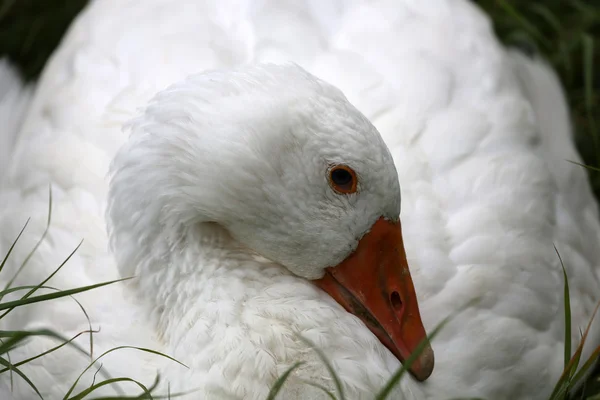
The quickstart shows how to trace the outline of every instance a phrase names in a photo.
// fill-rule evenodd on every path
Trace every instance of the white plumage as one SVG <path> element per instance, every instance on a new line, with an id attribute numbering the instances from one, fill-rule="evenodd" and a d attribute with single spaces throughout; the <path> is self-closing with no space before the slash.
<path id="1" fill-rule="evenodd" d="M 0 135 L 0 183 L 6 169 L 7 169 L 10 155 L 14 146 L 15 138 L 20 128 L 31 97 L 32 92 L 31 87 L 26 86 L 21 80 L 17 72 L 7 60 L 1 58 L 0 63 L 0 121 L 2 124 L 2 135 Z"/>
<path id="2" fill-rule="evenodd" d="M 316 355 L 293 335 L 298 331 L 324 349 L 342 378 L 349 399 L 369 399 L 400 364 L 363 324 L 305 279 L 321 274 L 321 267 L 339 262 L 376 215 L 398 213 L 398 179 L 400 183 L 404 241 L 425 327 L 429 329 L 476 297 L 481 300 L 458 315 L 432 342 L 437 364 L 431 377 L 422 384 L 407 376 L 399 390 L 406 399 L 477 397 L 493 399 L 545 398 L 561 372 L 563 359 L 562 272 L 553 244 L 559 249 L 570 279 L 575 343 L 600 295 L 598 211 L 584 171 L 566 160 L 580 161 L 572 143 L 566 106 L 556 77 L 545 64 L 502 48 L 494 37 L 487 17 L 465 0 L 294 1 L 95 0 L 76 21 L 44 72 L 17 140 L 0 194 L 0 250 L 4 253 L 29 215 L 32 220 L 6 269 L 9 277 L 42 233 L 46 220 L 48 183 L 52 185 L 54 204 L 51 230 L 17 283 L 32 285 L 47 275 L 85 238 L 82 247 L 50 284 L 64 289 L 137 274 L 137 280 L 78 295 L 100 332 L 94 339 L 94 354 L 122 344 L 153 348 L 168 353 L 190 366 L 189 370 L 159 357 L 126 349 L 103 358 L 104 368 L 114 376 L 129 376 L 150 384 L 158 370 L 173 392 L 200 388 L 190 397 L 264 399 L 276 376 L 298 360 L 308 361 L 284 388 L 283 399 L 321 398 L 322 393 L 300 382 L 304 377 L 332 389 L 334 385 Z M 88 327 L 76 303 L 68 299 L 30 306 L 9 315 L 2 328 L 52 327 L 70 336 Z M 66 348 L 22 368 L 49 399 L 60 398 L 89 360 Z M 344 157 L 362 168 L 364 186 L 357 197 L 339 200 L 317 179 L 319 157 Z M 390 153 L 370 124 L 333 88 L 292 67 L 245 67 L 262 61 L 292 61 L 340 89 L 380 132 Z M 10 354 L 13 361 L 50 347 L 50 341 L 37 339 Z M 15 379 L 16 399 L 36 398 L 26 384 Z M 109 252 L 104 217 L 107 205 L 114 254 Z M 122 144 L 113 168 L 113 186 L 108 194 L 108 166 Z M 129 141 L 120 127 L 135 117 Z M 140 111 L 156 93 L 179 81 Z M 600 343 L 597 329 L 590 338 L 590 346 Z M 212 69 L 225 69 L 185 79 L 189 75 Z M 92 381 L 92 370 L 79 387 Z"/>

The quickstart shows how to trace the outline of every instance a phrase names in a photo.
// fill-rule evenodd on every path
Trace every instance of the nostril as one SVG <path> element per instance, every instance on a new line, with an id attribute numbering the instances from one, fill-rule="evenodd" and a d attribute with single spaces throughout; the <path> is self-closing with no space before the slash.
<path id="1" fill-rule="evenodd" d="M 399 293 L 396 291 L 395 291 L 391 293 L 390 298 L 391 304 L 395 311 L 397 311 L 397 312 L 401 310 L 403 304 L 400 297 Z"/>

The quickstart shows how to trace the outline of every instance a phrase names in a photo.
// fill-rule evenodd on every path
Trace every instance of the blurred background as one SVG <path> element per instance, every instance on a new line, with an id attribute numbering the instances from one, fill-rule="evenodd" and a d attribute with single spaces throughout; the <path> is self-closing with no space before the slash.
<path id="1" fill-rule="evenodd" d="M 562 80 L 570 107 L 577 146 L 584 159 L 596 197 L 600 199 L 600 23 L 600 0 L 473 0 L 490 16 L 498 36 L 506 45 L 518 47 L 528 54 L 541 54 L 551 62 Z M 57 46 L 72 20 L 87 5 L 87 0 L 0 0 L 0 57 L 8 56 L 17 65 L 26 80 L 33 81 L 39 76 L 48 58 Z M 596 368 L 596 373 L 588 381 L 587 393 L 595 399 L 600 400 L 600 370 Z"/>

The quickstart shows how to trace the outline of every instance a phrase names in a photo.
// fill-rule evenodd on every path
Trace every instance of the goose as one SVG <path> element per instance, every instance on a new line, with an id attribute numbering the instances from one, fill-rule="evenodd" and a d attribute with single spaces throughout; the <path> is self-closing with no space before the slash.
<path id="1" fill-rule="evenodd" d="M 20 128 L 32 94 L 32 88 L 23 84 L 18 73 L 8 60 L 0 59 L 0 118 L 3 128 L 3 133 L 0 137 L 0 171 L 5 171 L 10 157 L 10 153 L 14 145 L 15 137 Z M 0 180 L 1 178 L 3 174 L 0 174 Z"/>
<path id="2" fill-rule="evenodd" d="M 600 228 L 597 207 L 584 171 L 566 160 L 581 161 L 573 145 L 568 113 L 558 78 L 543 61 L 500 46 L 486 16 L 467 0 L 292 1 L 96 0 L 77 18 L 43 72 L 16 138 L 0 189 L 0 250 L 5 253 L 27 218 L 31 218 L 3 272 L 5 279 L 17 270 L 47 227 L 51 184 L 51 220 L 47 234 L 14 284 L 37 284 L 78 248 L 48 285 L 64 289 L 129 277 L 133 279 L 76 295 L 91 323 L 71 298 L 35 304 L 11 313 L 1 321 L 3 329 L 51 328 L 67 337 L 94 328 L 93 348 L 85 334 L 74 341 L 97 356 L 120 345 L 159 350 L 184 364 L 128 347 L 107 354 L 77 382 L 76 391 L 91 386 L 98 368 L 114 377 L 129 377 L 150 386 L 159 375 L 158 393 L 184 393 L 187 399 L 265 399 L 278 376 L 300 361 L 277 397 L 283 399 L 328 399 L 319 386 L 341 395 L 315 347 L 331 362 L 347 399 L 372 399 L 412 351 L 445 317 L 452 316 L 399 384 L 391 398 L 422 399 L 477 397 L 492 399 L 545 399 L 564 366 L 563 273 L 554 246 L 561 255 L 570 284 L 574 344 L 591 316 L 600 292 L 598 267 Z M 91 360 L 69 345 L 21 367 L 46 399 L 62 398 Z M 37 337 L 10 353 L 15 362 L 55 346 L 57 341 Z M 2 375 L 0 384 L 17 399 L 38 398 L 25 382 Z M 140 387 L 123 383 L 100 388 L 103 395 L 140 394 Z M 594 325 L 586 351 L 600 342 L 598 325 Z"/>

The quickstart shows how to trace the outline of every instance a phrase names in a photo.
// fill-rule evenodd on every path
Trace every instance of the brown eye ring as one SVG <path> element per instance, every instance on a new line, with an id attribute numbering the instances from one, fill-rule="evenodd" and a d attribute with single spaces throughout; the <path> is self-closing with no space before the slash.
<path id="1" fill-rule="evenodd" d="M 355 171 L 351 168 L 345 165 L 334 165 L 329 171 L 329 183 L 333 190 L 340 194 L 351 194 L 357 192 L 357 177 Z"/>

